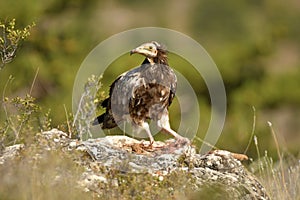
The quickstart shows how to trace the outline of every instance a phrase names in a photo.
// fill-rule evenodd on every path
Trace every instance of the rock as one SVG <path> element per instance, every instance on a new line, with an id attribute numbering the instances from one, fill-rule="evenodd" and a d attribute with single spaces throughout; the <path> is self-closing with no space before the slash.
<path id="1" fill-rule="evenodd" d="M 13 159 L 17 157 L 18 155 L 19 157 L 20 151 L 24 148 L 24 144 L 18 144 L 14 145 L 6 147 L 5 148 L 1 154 L 0 159 L 0 165 L 4 164 L 5 161 Z"/>
<path id="2" fill-rule="evenodd" d="M 156 141 L 150 146 L 149 141 L 141 141 L 125 136 L 107 136 L 103 138 L 91 139 L 82 142 L 68 138 L 68 134 L 55 129 L 42 133 L 37 136 L 38 143 L 43 150 L 48 151 L 62 151 L 72 155 L 75 162 L 84 169 L 77 183 L 78 187 L 87 192 L 91 192 L 101 198 L 119 198 L 118 191 L 122 194 L 122 198 L 138 196 L 145 199 L 147 191 L 153 192 L 149 198 L 152 199 L 162 199 L 166 194 L 173 197 L 172 199 L 184 199 L 183 191 L 201 192 L 206 188 L 217 187 L 221 188 L 226 194 L 229 199 L 269 199 L 266 191 L 255 176 L 250 173 L 242 164 L 240 160 L 246 159 L 246 155 L 236 154 L 222 150 L 215 150 L 202 155 L 198 154 L 193 146 L 186 142 L 181 142 L 171 139 L 164 142 Z M 20 145 L 19 147 L 7 147 L 7 152 L 0 156 L 0 162 L 4 163 L 8 157 L 12 158 L 25 146 Z M 153 193 L 160 188 L 160 193 L 160 194 Z M 16 149 L 10 152 L 8 149 Z M 161 192 L 164 188 L 165 193 Z"/>
<path id="3" fill-rule="evenodd" d="M 231 195 L 236 198 L 253 199 L 269 199 L 269 198 L 264 188 L 254 176 L 246 170 L 239 160 L 234 157 L 244 159 L 246 157 L 223 150 L 215 150 L 203 155 L 197 154 L 195 148 L 188 144 L 177 144 L 174 138 L 165 142 L 155 142 L 151 148 L 137 140 L 124 136 L 106 136 L 105 138 L 95 139 L 91 139 L 82 143 L 96 164 L 115 169 L 128 174 L 133 173 L 149 173 L 153 175 L 160 174 L 159 178 L 164 177 L 161 175 L 166 175 L 175 171 L 184 171 L 190 174 L 195 181 L 195 186 L 199 189 L 204 185 L 217 183 L 222 184 Z M 126 165 L 123 164 L 126 160 Z"/>
<path id="4" fill-rule="evenodd" d="M 158 171 L 171 171 L 177 169 L 178 163 L 180 156 L 184 155 L 185 151 L 191 150 L 191 146 L 187 145 L 176 144 L 175 140 L 170 140 L 165 143 L 161 142 L 154 142 L 150 148 L 149 142 L 141 142 L 132 138 L 125 136 L 107 136 L 104 138 L 92 139 L 82 142 L 80 146 L 84 146 L 86 151 L 90 154 L 91 158 L 96 162 L 106 167 L 113 168 L 120 171 L 128 173 L 142 173 L 146 172 L 152 174 L 156 173 Z M 123 161 L 128 161 L 128 164 L 126 166 L 122 165 Z"/>

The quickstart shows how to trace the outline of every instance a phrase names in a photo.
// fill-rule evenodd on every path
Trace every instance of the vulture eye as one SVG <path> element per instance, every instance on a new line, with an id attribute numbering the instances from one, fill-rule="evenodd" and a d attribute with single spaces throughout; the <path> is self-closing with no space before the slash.
<path id="1" fill-rule="evenodd" d="M 149 49 L 152 50 L 154 48 L 151 46 L 149 46 Z"/>

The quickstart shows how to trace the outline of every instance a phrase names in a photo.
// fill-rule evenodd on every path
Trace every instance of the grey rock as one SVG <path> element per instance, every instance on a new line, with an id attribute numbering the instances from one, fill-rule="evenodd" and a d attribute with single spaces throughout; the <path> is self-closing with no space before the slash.
<path id="1" fill-rule="evenodd" d="M 90 139 L 86 141 L 79 141 L 75 139 L 70 139 L 67 134 L 56 129 L 38 134 L 39 145 L 46 151 L 65 151 L 75 155 L 74 161 L 79 165 L 83 167 L 84 171 L 78 181 L 78 187 L 87 192 L 91 191 L 99 196 L 104 195 L 107 190 L 102 189 L 107 186 L 118 188 L 122 183 L 117 177 L 108 175 L 110 172 L 117 172 L 123 176 L 131 176 L 135 174 L 155 176 L 160 181 L 164 181 L 170 174 L 174 173 L 183 174 L 186 178 L 186 182 L 181 184 L 183 189 L 189 185 L 195 191 L 199 191 L 211 186 L 220 186 L 226 192 L 229 199 L 270 199 L 265 189 L 255 176 L 244 167 L 241 162 L 246 156 L 229 152 L 224 150 L 215 150 L 202 155 L 197 153 L 195 148 L 186 141 L 176 141 L 173 139 L 163 142 L 157 141 L 150 146 L 148 141 L 141 141 L 125 136 L 107 136 L 103 138 L 94 139 Z M 9 158 L 17 156 L 19 151 L 24 148 L 24 144 L 15 146 L 8 147 L 0 157 L 0 164 L 5 162 Z M 176 189 L 169 187 L 168 191 L 172 192 Z"/>

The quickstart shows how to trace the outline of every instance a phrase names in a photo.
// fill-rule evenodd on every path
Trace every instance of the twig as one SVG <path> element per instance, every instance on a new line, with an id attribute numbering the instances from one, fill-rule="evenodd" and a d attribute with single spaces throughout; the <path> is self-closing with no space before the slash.
<path id="1" fill-rule="evenodd" d="M 82 105 L 83 100 L 84 96 L 85 95 L 82 95 L 79 102 L 78 107 L 78 108 L 74 117 L 72 125 L 74 127 L 79 114 L 80 113 L 80 109 L 79 109 Z"/>
<path id="2" fill-rule="evenodd" d="M 29 94 L 31 95 L 32 93 L 33 88 L 38 74 L 39 72 L 39 66 L 37 69 L 32 83 Z"/>
<path id="3" fill-rule="evenodd" d="M 281 173 L 282 177 L 282 183 L 286 192 L 286 193 L 289 197 L 290 200 L 291 198 L 289 195 L 289 194 L 286 184 L 283 165 L 283 160 L 282 156 L 280 152 L 280 149 L 279 144 L 277 139 L 276 134 L 272 126 L 272 124 L 269 120 L 268 123 L 267 121 L 268 125 L 270 128 L 272 135 L 273 136 L 276 147 L 277 152 L 280 164 Z"/>
<path id="4" fill-rule="evenodd" d="M 69 138 L 71 138 L 72 133 L 69 120 L 67 110 L 65 104 L 63 104 L 64 108 L 67 121 L 68 130 L 69 132 Z"/>
<path id="5" fill-rule="evenodd" d="M 2 94 L 2 99 L 4 111 L 6 115 L 7 120 L 8 119 L 8 115 L 6 107 L 4 103 L 5 101 L 5 95 L 7 87 L 10 81 L 11 82 L 13 79 L 11 75 L 10 75 L 4 86 Z"/>
<path id="6" fill-rule="evenodd" d="M 262 172 L 261 168 L 262 162 L 261 161 L 261 157 L 258 145 L 258 140 L 256 135 L 254 135 L 254 138 L 253 138 L 257 153 L 258 157 L 259 168 L 258 166 L 260 176 L 262 176 Z"/>
<path id="7" fill-rule="evenodd" d="M 256 126 L 256 110 L 254 106 L 252 106 L 253 112 L 253 120 L 252 129 L 248 144 L 243 154 L 247 155 L 246 154 L 249 148 L 252 141 L 252 137 L 253 138 Z"/>
<path id="8" fill-rule="evenodd" d="M 217 149 L 220 149 L 215 146 L 211 144 L 196 136 L 197 137 L 193 138 L 203 143 L 204 144 L 205 144 L 214 149 L 219 150 Z"/>
<path id="9" fill-rule="evenodd" d="M 17 131 L 15 125 L 8 115 L 7 108 L 5 104 L 5 100 L 6 102 L 5 97 L 6 99 L 5 95 L 7 87 L 10 82 L 12 82 L 13 78 L 13 77 L 11 74 L 5 84 L 4 89 L 3 87 L 2 97 L 3 107 L 6 117 L 8 123 L 12 125 L 10 127 L 14 133 L 16 137 L 17 138 L 19 134 L 18 133 L 18 129 Z M 14 144 L 16 143 L 16 139 L 15 138 Z M 6 132 L 8 130 L 7 128 Z"/>

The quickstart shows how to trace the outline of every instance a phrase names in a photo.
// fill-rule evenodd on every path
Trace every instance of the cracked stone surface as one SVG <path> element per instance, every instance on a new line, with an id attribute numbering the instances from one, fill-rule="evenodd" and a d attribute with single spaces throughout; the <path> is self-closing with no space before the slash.
<path id="1" fill-rule="evenodd" d="M 141 141 L 125 136 L 107 136 L 103 138 L 94 139 L 90 139 L 86 141 L 79 141 L 74 139 L 70 139 L 67 134 L 54 128 L 53 130 L 41 133 L 37 137 L 40 146 L 46 151 L 57 151 L 76 152 L 77 158 L 73 161 L 84 167 L 80 180 L 78 180 L 78 186 L 87 192 L 91 191 L 97 194 L 101 194 L 101 188 L 99 185 L 110 183 L 112 187 L 119 187 L 118 180 L 110 180 L 105 171 L 110 170 L 115 170 L 125 175 L 129 176 L 132 174 L 150 174 L 154 176 L 159 176 L 159 180 L 163 180 L 168 174 L 180 172 L 186 174 L 194 189 L 200 191 L 204 186 L 215 185 L 219 185 L 227 192 L 229 197 L 235 199 L 270 199 L 265 189 L 254 175 L 253 175 L 242 165 L 241 160 L 247 159 L 246 155 L 237 154 L 222 150 L 215 150 L 202 155 L 197 153 L 195 148 L 187 142 L 179 142 L 171 139 L 164 142 L 156 141 L 150 146 L 149 142 L 145 141 Z M 25 148 L 23 144 L 7 147 L 0 156 L 0 164 L 19 155 L 20 151 Z"/>

